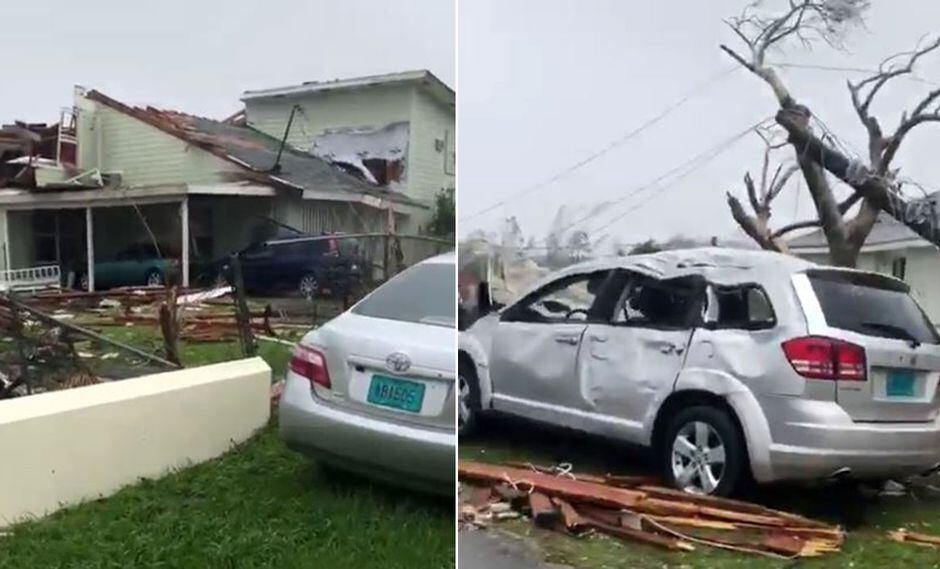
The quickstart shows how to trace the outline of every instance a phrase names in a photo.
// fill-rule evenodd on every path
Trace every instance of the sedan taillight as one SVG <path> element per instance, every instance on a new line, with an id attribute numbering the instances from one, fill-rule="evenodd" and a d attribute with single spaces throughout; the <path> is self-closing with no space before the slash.
<path id="1" fill-rule="evenodd" d="M 808 336 L 789 340 L 783 343 L 783 349 L 789 362 L 797 373 L 804 377 L 811 379 L 855 381 L 865 381 L 867 377 L 866 353 L 863 347 L 851 343 L 824 337 Z"/>
<path id="2" fill-rule="evenodd" d="M 294 350 L 290 362 L 290 370 L 306 378 L 311 382 L 322 386 L 326 388 L 331 388 L 331 382 L 325 355 L 321 350 L 314 347 L 298 344 Z"/>

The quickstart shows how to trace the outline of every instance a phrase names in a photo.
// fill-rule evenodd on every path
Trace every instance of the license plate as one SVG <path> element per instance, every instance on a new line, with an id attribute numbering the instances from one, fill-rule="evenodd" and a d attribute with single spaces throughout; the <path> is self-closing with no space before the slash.
<path id="1" fill-rule="evenodd" d="M 889 397 L 913 397 L 915 394 L 915 376 L 913 370 L 890 370 L 887 375 L 886 394 Z"/>
<path id="2" fill-rule="evenodd" d="M 422 405 L 426 386 L 422 383 L 380 375 L 373 375 L 367 397 L 367 401 L 371 404 L 393 408 L 414 413 L 420 412 Z"/>

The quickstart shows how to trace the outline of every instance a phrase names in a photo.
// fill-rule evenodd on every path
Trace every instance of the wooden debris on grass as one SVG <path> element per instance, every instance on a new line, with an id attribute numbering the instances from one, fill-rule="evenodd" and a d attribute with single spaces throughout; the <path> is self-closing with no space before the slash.
<path id="1" fill-rule="evenodd" d="M 911 532 L 903 528 L 897 530 L 888 532 L 888 538 L 895 542 L 904 543 L 910 543 L 922 546 L 936 548 L 940 547 L 940 536 L 934 536 L 926 534 Z"/>
<path id="2" fill-rule="evenodd" d="M 746 502 L 715 497 L 694 495 L 656 485 L 649 477 L 602 476 L 574 473 L 569 465 L 551 468 L 522 463 L 499 465 L 461 461 L 458 468 L 460 480 L 467 485 L 462 493 L 461 518 L 484 524 L 497 519 L 490 513 L 498 503 L 518 514 L 525 514 L 539 527 L 577 534 L 595 532 L 621 539 L 639 542 L 674 551 L 692 551 L 699 545 L 781 558 L 813 557 L 839 551 L 844 541 L 844 530 L 816 520 Z M 919 534 L 904 533 L 906 541 L 914 541 L 910 536 Z"/>

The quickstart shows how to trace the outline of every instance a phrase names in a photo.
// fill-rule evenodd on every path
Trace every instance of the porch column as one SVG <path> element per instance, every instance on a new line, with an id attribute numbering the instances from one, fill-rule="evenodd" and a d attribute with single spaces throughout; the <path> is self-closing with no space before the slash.
<path id="1" fill-rule="evenodd" d="M 10 220 L 9 209 L 2 209 L 3 235 L 4 240 L 3 247 L 3 266 L 4 270 L 11 270 L 10 247 L 10 230 L 9 226 Z"/>
<path id="2" fill-rule="evenodd" d="M 86 223 L 86 248 L 87 266 L 86 271 L 87 277 L 87 290 L 92 293 L 95 287 L 94 280 L 95 276 L 94 267 L 94 253 L 93 216 L 91 207 L 86 207 L 85 211 Z"/>
<path id="3" fill-rule="evenodd" d="M 182 286 L 185 288 L 189 287 L 190 279 L 190 235 L 189 220 L 188 197 L 184 197 L 180 203 L 180 214 L 182 233 L 181 258 Z"/>

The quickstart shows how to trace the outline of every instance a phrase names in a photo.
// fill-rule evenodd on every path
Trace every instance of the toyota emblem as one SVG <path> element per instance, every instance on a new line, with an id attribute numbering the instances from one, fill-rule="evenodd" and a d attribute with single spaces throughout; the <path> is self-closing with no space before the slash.
<path id="1" fill-rule="evenodd" d="M 400 352 L 396 352 L 389 355 L 386 359 L 386 368 L 390 371 L 397 373 L 405 373 L 411 366 L 411 360 L 407 354 Z"/>

